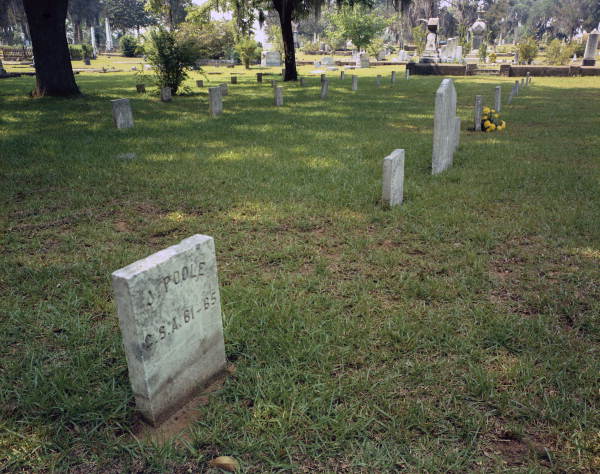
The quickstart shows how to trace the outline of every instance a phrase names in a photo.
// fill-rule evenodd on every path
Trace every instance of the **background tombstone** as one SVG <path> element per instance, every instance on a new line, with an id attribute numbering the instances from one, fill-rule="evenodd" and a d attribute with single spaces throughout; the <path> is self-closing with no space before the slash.
<path id="1" fill-rule="evenodd" d="M 376 86 L 379 87 L 381 86 L 381 80 L 382 76 L 381 75 L 377 75 L 376 78 Z"/>
<path id="2" fill-rule="evenodd" d="M 523 88 L 525 87 L 525 79 L 523 78 L 521 78 L 520 83 L 520 87 Z"/>
<path id="3" fill-rule="evenodd" d="M 277 106 L 283 106 L 283 87 L 279 86 L 275 86 L 277 87 L 274 87 L 274 105 Z"/>
<path id="4" fill-rule="evenodd" d="M 433 138 L 432 169 L 432 174 L 438 174 L 452 166 L 453 159 L 453 154 L 455 150 L 457 141 L 456 116 L 456 108 L 457 100 L 456 91 L 452 79 L 444 79 L 436 92 L 435 101 L 435 108 Z"/>
<path id="5" fill-rule="evenodd" d="M 223 83 L 219 85 L 219 86 L 221 90 L 221 95 L 223 96 L 227 96 L 228 94 L 228 85 L 225 83 Z"/>
<path id="6" fill-rule="evenodd" d="M 482 101 L 482 96 L 480 95 L 476 95 L 475 97 L 474 114 L 474 130 L 477 131 L 482 131 L 482 124 L 481 126 L 482 118 L 482 110 L 483 106 Z"/>
<path id="7" fill-rule="evenodd" d="M 396 71 L 392 71 L 391 74 L 391 83 L 394 84 L 395 84 L 396 80 Z"/>
<path id="8" fill-rule="evenodd" d="M 358 76 L 354 75 L 352 75 L 352 83 L 351 90 L 353 91 L 357 91 L 358 89 Z"/>
<path id="9" fill-rule="evenodd" d="M 226 363 L 214 241 L 211 236 L 195 235 L 167 248 L 114 272 L 111 278 L 116 301 L 131 385 L 138 409 L 146 421 L 155 426 L 160 424 L 195 395 L 199 389 L 225 368 Z"/>
<path id="10" fill-rule="evenodd" d="M 322 83 L 326 80 L 327 80 L 326 74 L 322 74 L 321 73 L 320 78 L 321 83 Z"/>
<path id="11" fill-rule="evenodd" d="M 582 66 L 595 66 L 596 62 L 597 53 L 598 45 L 600 34 L 596 28 L 589 35 L 587 41 L 585 50 L 583 58 Z"/>
<path id="12" fill-rule="evenodd" d="M 272 87 L 276 87 L 277 85 L 277 81 L 275 80 L 271 80 L 271 85 Z"/>
<path id="13" fill-rule="evenodd" d="M 129 99 L 117 99 L 115 100 L 111 100 L 112 108 L 113 119 L 115 126 L 119 129 L 123 129 L 133 127 L 133 118 L 132 111 Z"/>
<path id="14" fill-rule="evenodd" d="M 530 72 L 527 72 L 526 75 L 526 85 L 529 86 L 531 77 L 530 74 Z"/>
<path id="15" fill-rule="evenodd" d="M 256 77 L 257 83 L 262 83 L 263 81 L 263 73 L 256 73 Z"/>
<path id="16" fill-rule="evenodd" d="M 171 89 L 170 87 L 162 87 L 160 93 L 160 98 L 162 102 L 169 102 L 172 100 Z"/>
<path id="17" fill-rule="evenodd" d="M 410 72 L 407 68 L 405 71 L 405 78 L 407 81 L 410 77 Z"/>
<path id="18" fill-rule="evenodd" d="M 383 170 L 382 197 L 383 205 L 391 207 L 402 204 L 403 199 L 404 167 L 405 157 L 405 149 L 396 149 L 383 160 Z"/>
<path id="19" fill-rule="evenodd" d="M 344 80 L 345 78 L 345 71 L 340 71 L 340 80 Z"/>
<path id="20" fill-rule="evenodd" d="M 197 87 L 204 87 L 204 85 L 203 80 L 197 80 L 196 83 Z"/>
<path id="21" fill-rule="evenodd" d="M 326 99 L 328 95 L 329 80 L 327 79 L 326 79 L 322 81 L 321 86 L 320 98 L 322 99 Z"/>
<path id="22" fill-rule="evenodd" d="M 300 77 L 300 86 L 303 87 L 307 84 L 305 84 L 305 79 L 304 77 Z"/>
<path id="23" fill-rule="evenodd" d="M 496 86 L 495 89 L 495 109 L 498 114 L 501 110 L 501 86 Z"/>
<path id="24" fill-rule="evenodd" d="M 220 87 L 211 87 L 208 89 L 209 95 L 209 114 L 214 117 L 215 117 L 223 113 L 222 90 Z"/>
<path id="25" fill-rule="evenodd" d="M 515 92 L 515 86 L 513 83 L 513 85 L 510 92 L 507 100 L 507 104 L 510 105 L 514 96 Z"/>
<path id="26" fill-rule="evenodd" d="M 519 80 L 515 81 L 514 90 L 514 96 L 518 96 L 519 94 Z"/>
<path id="27" fill-rule="evenodd" d="M 237 84 L 237 78 L 238 80 L 237 76 L 231 76 L 230 81 L 231 79 L 231 84 Z"/>

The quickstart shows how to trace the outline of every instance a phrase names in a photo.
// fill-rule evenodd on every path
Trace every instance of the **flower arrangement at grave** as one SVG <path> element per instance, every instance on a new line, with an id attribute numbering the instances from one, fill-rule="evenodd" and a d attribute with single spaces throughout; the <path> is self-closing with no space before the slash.
<path id="1" fill-rule="evenodd" d="M 481 129 L 486 132 L 501 131 L 506 128 L 506 121 L 502 120 L 500 114 L 494 109 L 488 107 L 484 107 L 483 110 Z"/>

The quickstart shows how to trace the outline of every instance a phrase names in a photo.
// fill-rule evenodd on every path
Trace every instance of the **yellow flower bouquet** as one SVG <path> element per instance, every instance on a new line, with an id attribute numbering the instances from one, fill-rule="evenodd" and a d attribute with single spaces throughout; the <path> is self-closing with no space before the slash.
<path id="1" fill-rule="evenodd" d="M 500 131 L 504 130 L 506 127 L 506 122 L 503 120 L 501 120 L 501 115 L 495 110 L 488 107 L 484 107 L 481 125 L 481 129 L 485 132 Z"/>

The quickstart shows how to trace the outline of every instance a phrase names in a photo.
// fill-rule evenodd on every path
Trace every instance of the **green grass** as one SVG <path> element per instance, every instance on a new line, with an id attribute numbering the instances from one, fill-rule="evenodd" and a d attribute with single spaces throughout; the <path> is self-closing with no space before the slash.
<path id="1" fill-rule="evenodd" d="M 246 472 L 296 471 L 349 472 L 492 472 L 597 471 L 600 467 L 599 375 L 600 371 L 600 117 L 597 112 L 600 83 L 594 78 L 539 78 L 502 112 L 509 128 L 500 134 L 467 132 L 476 93 L 491 104 L 495 85 L 501 82 L 505 99 L 514 80 L 484 77 L 455 79 L 463 131 L 453 168 L 438 176 L 430 176 L 434 95 L 440 77 L 416 77 L 376 89 L 374 76 L 391 68 L 361 71 L 360 90 L 354 93 L 332 73 L 329 100 L 319 101 L 317 77 L 306 88 L 285 84 L 285 107 L 274 108 L 272 87 L 255 83 L 254 70 L 229 89 L 223 117 L 208 118 L 206 88 L 163 105 L 152 95 L 135 95 L 133 73 L 77 76 L 84 96 L 75 100 L 25 98 L 33 79 L 23 78 L 0 81 L 1 199 L 0 332 L 0 471 L 183 472 L 202 470 L 214 455 L 234 455 Z M 159 447 L 131 438 L 136 417 L 110 284 L 110 272 L 197 232 L 215 237 L 224 312 L 226 354 L 237 369 L 205 407 L 187 442 Z M 390 211 L 380 206 L 382 159 L 395 148 L 406 148 L 405 205 Z M 125 131 L 113 129 L 109 99 L 131 97 L 136 127 Z M 207 75 L 211 83 L 226 82 L 230 69 L 220 69 L 223 75 Z M 118 159 L 121 153 L 136 153 L 134 160 Z"/>

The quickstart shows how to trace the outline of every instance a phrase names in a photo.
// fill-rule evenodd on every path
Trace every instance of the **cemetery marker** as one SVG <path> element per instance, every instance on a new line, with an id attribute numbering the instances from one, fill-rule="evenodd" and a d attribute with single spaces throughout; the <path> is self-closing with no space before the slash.
<path id="1" fill-rule="evenodd" d="M 405 155 L 405 149 L 396 149 L 383 160 L 383 173 L 382 196 L 383 205 L 391 207 L 402 204 L 403 198 L 404 167 Z"/>
<path id="2" fill-rule="evenodd" d="M 495 109 L 498 114 L 501 110 L 501 86 L 496 86 L 495 89 Z"/>
<path id="3" fill-rule="evenodd" d="M 482 96 L 480 95 L 476 95 L 475 97 L 474 114 L 474 130 L 477 131 L 481 131 L 482 129 L 481 120 L 482 122 Z"/>
<path id="4" fill-rule="evenodd" d="M 208 89 L 209 95 L 209 114 L 214 117 L 215 117 L 223 113 L 222 90 L 220 87 L 211 87 Z"/>
<path id="5" fill-rule="evenodd" d="M 277 87 L 274 87 L 274 102 L 275 106 L 283 106 L 283 87 L 279 86 L 275 86 Z"/>
<path id="6" fill-rule="evenodd" d="M 133 127 L 134 124 L 133 121 L 132 111 L 129 99 L 118 99 L 114 100 L 111 100 L 112 108 L 113 119 L 115 126 L 119 129 L 123 129 Z"/>

